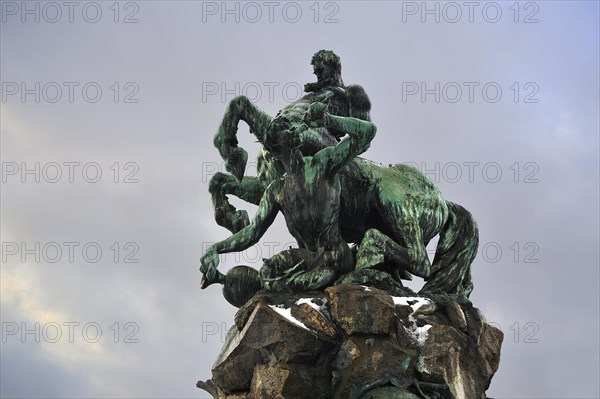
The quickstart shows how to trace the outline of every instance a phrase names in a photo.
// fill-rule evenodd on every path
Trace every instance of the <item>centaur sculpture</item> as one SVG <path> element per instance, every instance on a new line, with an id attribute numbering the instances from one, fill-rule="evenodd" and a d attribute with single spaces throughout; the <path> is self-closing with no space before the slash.
<path id="1" fill-rule="evenodd" d="M 273 119 L 244 97 L 238 97 L 230 102 L 214 140 L 230 174 L 216 173 L 209 185 L 217 223 L 235 233 L 231 237 L 208 248 L 200 261 L 204 277 L 202 287 L 218 282 L 226 285 L 225 295 L 230 303 L 240 306 L 260 288 L 275 290 L 289 289 L 298 291 L 322 288 L 344 273 L 355 269 L 376 268 L 387 272 L 397 281 L 415 274 L 426 281 L 420 293 L 431 294 L 440 293 L 468 297 L 472 291 L 470 266 L 477 252 L 478 230 L 474 218 L 461 206 L 444 199 L 434 182 L 415 168 L 401 164 L 384 167 L 356 156 L 366 150 L 376 130 L 370 119 L 370 101 L 361 86 L 343 86 L 339 57 L 332 52 L 321 50 L 311 59 L 318 82 L 305 85 L 306 95 L 283 109 Z M 298 243 L 298 249 L 285 251 L 265 261 L 260 274 L 249 268 L 237 269 L 231 281 L 217 270 L 219 253 L 241 251 L 258 242 L 279 210 L 283 211 L 288 228 Z M 236 136 L 239 120 L 245 121 L 263 147 L 258 157 L 258 177 L 243 176 L 247 160 L 247 152 L 239 147 Z M 251 223 L 245 211 L 236 210 L 227 200 L 227 195 L 234 195 L 260 207 Z M 433 263 L 428 260 L 426 245 L 439 233 L 439 239 Z M 356 252 L 349 251 L 347 243 L 359 244 Z M 326 201 L 329 207 L 321 208 Z"/>

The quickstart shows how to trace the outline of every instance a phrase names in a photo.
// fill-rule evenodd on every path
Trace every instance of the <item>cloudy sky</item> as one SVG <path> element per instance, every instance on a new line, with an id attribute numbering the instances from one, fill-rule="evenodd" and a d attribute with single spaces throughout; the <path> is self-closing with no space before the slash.
<path id="1" fill-rule="evenodd" d="M 219 287 L 200 290 L 199 258 L 206 246 L 229 235 L 213 221 L 207 180 L 224 166 L 211 142 L 229 99 L 243 93 L 271 115 L 300 96 L 301 85 L 314 79 L 309 59 L 319 48 L 332 49 L 342 58 L 344 83 L 362 84 L 371 98 L 378 134 L 365 157 L 383 163 L 411 162 L 436 180 L 445 196 L 473 212 L 480 228 L 480 250 L 473 266 L 475 290 L 471 299 L 505 335 L 500 367 L 487 394 L 497 398 L 599 398 L 599 369 L 599 6 L 597 1 L 507 2 L 412 2 L 368 1 L 227 3 L 183 1 L 91 2 L 2 2 L 0 39 L 2 180 L 1 185 L 1 316 L 2 326 L 0 394 L 3 398 L 204 398 L 194 383 L 207 378 L 236 310 L 222 299 Z M 288 246 L 291 241 L 280 216 L 260 244 L 240 254 L 223 257 L 222 271 L 240 263 L 260 267 L 260 260 Z M 245 125 L 239 129 L 240 141 L 253 158 L 258 148 Z M 253 213 L 255 207 L 236 202 Z"/>

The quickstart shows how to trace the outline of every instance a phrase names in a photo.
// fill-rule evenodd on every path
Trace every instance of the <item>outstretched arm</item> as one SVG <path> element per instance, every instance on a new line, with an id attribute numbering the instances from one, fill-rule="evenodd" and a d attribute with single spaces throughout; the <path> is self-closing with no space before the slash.
<path id="1" fill-rule="evenodd" d="M 323 165 L 326 173 L 336 173 L 344 167 L 350 161 L 367 150 L 376 133 L 376 127 L 372 122 L 350 117 L 344 117 L 332 115 L 325 112 L 323 116 L 325 127 L 336 129 L 349 135 L 336 145 L 319 151 L 313 158 L 313 162 L 319 163 Z"/>
<path id="2" fill-rule="evenodd" d="M 200 270 L 204 273 L 208 273 L 212 269 L 216 269 L 219 261 L 218 255 L 222 253 L 241 251 L 257 243 L 273 222 L 279 210 L 279 207 L 275 200 L 275 191 L 278 189 L 279 181 L 274 181 L 266 190 L 259 204 L 258 210 L 254 218 L 250 224 L 228 238 L 214 244 L 209 247 L 201 259 L 201 266 Z"/>

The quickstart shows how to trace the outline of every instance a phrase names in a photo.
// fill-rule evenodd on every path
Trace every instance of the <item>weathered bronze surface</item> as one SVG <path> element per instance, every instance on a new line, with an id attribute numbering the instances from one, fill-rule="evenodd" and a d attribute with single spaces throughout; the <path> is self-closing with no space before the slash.
<path id="1" fill-rule="evenodd" d="M 244 97 L 238 97 L 231 101 L 215 137 L 214 142 L 231 174 L 217 173 L 209 183 L 217 223 L 231 231 L 232 236 L 211 246 L 202 257 L 203 288 L 215 282 L 224 283 L 226 291 L 237 293 L 229 302 L 238 306 L 253 295 L 259 286 L 270 291 L 303 291 L 323 289 L 345 274 L 358 270 L 377 269 L 398 283 L 414 274 L 427 281 L 420 293 L 468 298 L 472 290 L 470 266 L 477 252 L 478 230 L 474 218 L 461 206 L 444 199 L 434 182 L 415 168 L 401 164 L 385 167 L 359 157 L 369 146 L 377 129 L 370 119 L 370 102 L 364 89 L 357 85 L 345 86 L 341 78 L 341 63 L 333 52 L 321 50 L 311 60 L 318 82 L 305 84 L 306 95 L 283 109 L 274 117 L 269 116 Z M 272 223 L 278 211 L 283 213 L 289 231 L 298 243 L 298 248 L 286 250 L 265 260 L 258 276 L 239 268 L 245 288 L 229 287 L 237 281 L 236 271 L 228 273 L 228 280 L 217 269 L 220 253 L 241 251 L 257 243 Z M 237 144 L 237 127 L 240 120 L 245 121 L 264 148 L 258 156 L 258 177 L 244 176 L 248 154 Z M 233 195 L 260 206 L 251 223 L 246 212 L 235 209 L 227 200 L 227 195 Z M 427 258 L 426 245 L 439 233 L 439 240 L 433 262 Z M 357 244 L 352 250 L 348 244 Z"/>

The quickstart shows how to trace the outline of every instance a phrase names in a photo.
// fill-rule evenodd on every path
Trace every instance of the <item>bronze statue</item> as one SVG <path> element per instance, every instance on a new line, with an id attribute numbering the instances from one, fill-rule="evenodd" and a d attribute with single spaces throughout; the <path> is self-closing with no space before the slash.
<path id="1" fill-rule="evenodd" d="M 214 144 L 223 158 L 229 174 L 219 172 L 214 175 L 209 184 L 209 190 L 211 194 L 217 223 L 234 233 L 249 224 L 249 217 L 245 210 L 237 210 L 229 204 L 226 195 L 234 195 L 257 206 L 268 184 L 280 174 L 277 168 L 278 163 L 273 161 L 269 151 L 262 151 L 257 158 L 258 177 L 244 176 L 248 156 L 246 151 L 239 146 L 236 136 L 238 123 L 242 120 L 248 124 L 252 133 L 263 143 L 265 134 L 274 119 L 253 104 L 243 95 L 233 99 L 229 104 L 214 140 Z M 305 84 L 306 95 L 282 109 L 279 114 L 290 120 L 301 120 L 310 105 L 326 92 L 333 92 L 333 96 L 328 99 L 328 112 L 333 115 L 353 117 L 369 121 L 371 104 L 367 95 L 362 87 L 358 85 L 345 86 L 341 78 L 341 65 L 339 57 L 330 51 L 320 50 L 313 57 L 311 63 L 318 82 Z M 321 128 L 305 129 L 302 133 L 302 154 L 309 156 L 328 146 L 335 145 L 344 134 L 332 128 Z"/>
<path id="2" fill-rule="evenodd" d="M 339 224 L 341 182 L 338 174 L 352 159 L 367 149 L 375 134 L 375 124 L 355 118 L 335 116 L 325 112 L 326 104 L 314 101 L 308 108 L 302 120 L 290 120 L 282 111 L 272 122 L 266 134 L 265 146 L 283 168 L 283 175 L 269 184 L 261 200 L 255 217 L 251 223 L 230 237 L 209 247 L 201 260 L 209 282 L 215 279 L 219 253 L 244 250 L 257 242 L 272 223 L 280 210 L 284 215 L 288 229 L 297 241 L 299 248 L 286 250 L 266 260 L 260 272 L 264 289 L 280 291 L 284 290 L 303 291 L 318 290 L 330 285 L 336 277 L 353 270 L 354 266 L 353 256 L 346 242 L 342 239 Z M 311 129 L 308 125 L 331 128 L 344 132 L 349 136 L 334 146 L 325 147 L 312 156 L 303 156 L 300 148 L 302 144 L 300 136 L 304 130 Z M 334 94 L 329 93 L 322 97 L 325 101 Z"/>
<path id="3" fill-rule="evenodd" d="M 421 293 L 439 293 L 468 297 L 473 288 L 470 275 L 470 266 L 477 252 L 478 232 L 476 224 L 470 213 L 460 206 L 444 199 L 433 181 L 416 169 L 402 164 L 384 167 L 355 156 L 367 150 L 366 131 L 374 131 L 375 127 L 369 120 L 370 102 L 361 86 L 344 86 L 341 77 L 341 65 L 334 53 L 321 50 L 312 59 L 318 82 L 306 85 L 308 94 L 280 111 L 276 118 L 271 118 L 243 97 L 238 97 L 230 103 L 214 141 L 233 176 L 221 173 L 214 176 L 210 184 L 217 222 L 236 234 L 210 248 L 203 257 L 201 269 L 205 275 L 204 287 L 213 282 L 222 282 L 224 278 L 216 271 L 217 253 L 244 249 L 258 240 L 279 208 L 284 214 L 291 234 L 298 240 L 299 249 L 280 253 L 267 261 L 261 272 L 262 286 L 268 289 L 316 289 L 332 283 L 334 276 L 358 268 L 376 268 L 386 271 L 398 282 L 410 273 L 424 278 L 426 282 Z M 264 147 L 259 158 L 259 177 L 243 176 L 248 154 L 237 146 L 236 132 L 239 120 L 244 120 Z M 259 205 L 259 210 L 252 224 L 244 211 L 237 211 L 227 201 L 226 194 L 233 194 L 245 200 Z M 438 233 L 440 237 L 433 263 L 427 258 L 426 245 Z M 324 203 L 305 193 L 320 193 L 329 201 L 330 209 L 319 209 Z M 356 259 L 351 255 L 346 243 L 359 244 Z M 352 142 L 355 150 L 342 156 L 340 148 L 346 148 Z M 324 238 L 317 240 L 313 237 L 325 232 Z M 296 197 L 295 201 L 290 200 L 285 193 Z M 327 165 L 331 163 L 337 165 L 332 170 Z M 309 222 L 318 216 L 319 223 Z M 350 137 L 338 142 L 347 133 Z"/>

